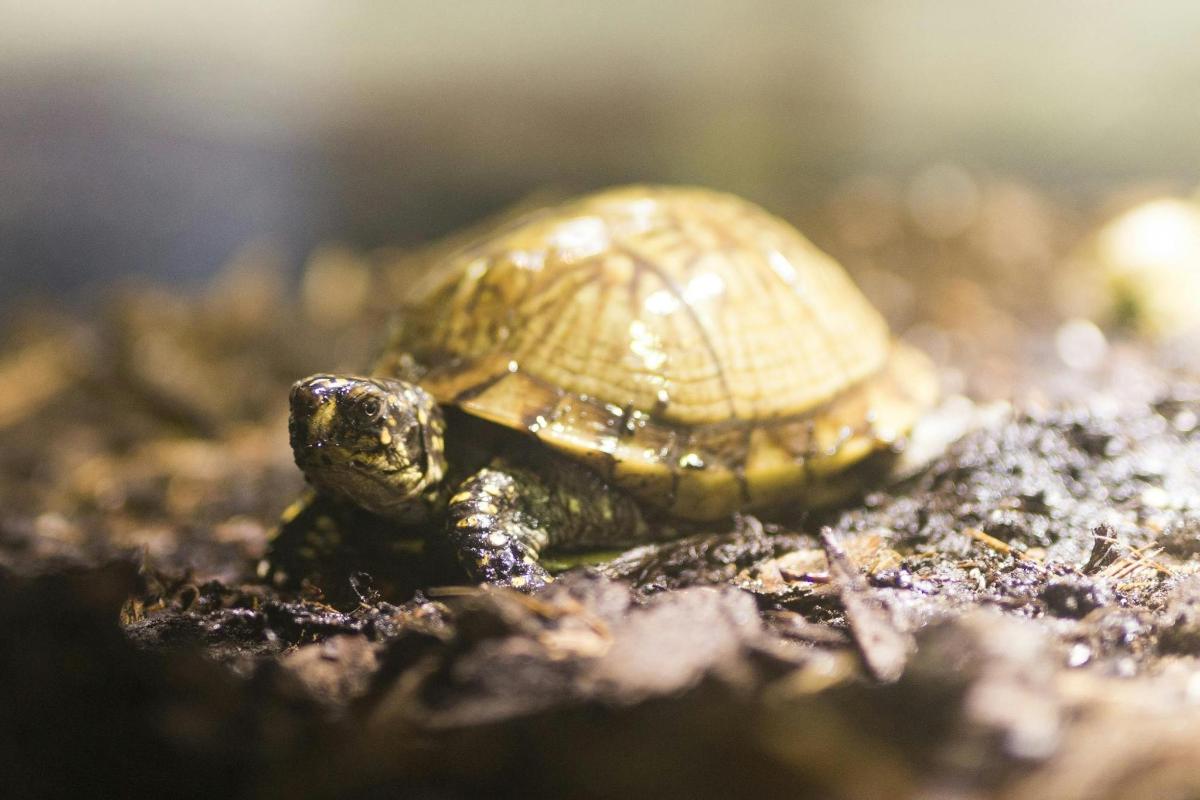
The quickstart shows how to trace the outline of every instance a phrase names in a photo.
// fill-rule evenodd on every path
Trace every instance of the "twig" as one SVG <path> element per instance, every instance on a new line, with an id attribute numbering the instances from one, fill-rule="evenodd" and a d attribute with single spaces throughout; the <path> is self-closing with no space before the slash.
<path id="1" fill-rule="evenodd" d="M 873 677 L 882 682 L 896 681 L 902 673 L 912 645 L 910 638 L 896 628 L 887 609 L 871 588 L 829 529 L 821 532 L 821 541 L 828 561 L 830 580 L 839 593 L 851 634 L 867 669 Z"/>

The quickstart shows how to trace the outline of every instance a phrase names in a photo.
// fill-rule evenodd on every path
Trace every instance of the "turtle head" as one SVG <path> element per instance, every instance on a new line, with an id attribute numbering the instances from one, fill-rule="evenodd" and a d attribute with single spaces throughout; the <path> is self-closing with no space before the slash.
<path id="1" fill-rule="evenodd" d="M 291 389 L 289 429 L 294 458 L 310 483 L 319 491 L 335 496 L 383 517 L 410 523 L 426 519 L 441 494 L 446 468 L 444 445 L 444 419 L 434 399 L 418 386 L 399 380 L 340 376 L 320 374 L 296 382 Z"/>

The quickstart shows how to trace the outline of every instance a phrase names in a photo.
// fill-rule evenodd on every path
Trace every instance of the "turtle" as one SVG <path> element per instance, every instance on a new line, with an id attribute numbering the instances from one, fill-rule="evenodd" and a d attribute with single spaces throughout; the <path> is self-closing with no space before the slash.
<path id="1" fill-rule="evenodd" d="M 864 465 L 897 452 L 915 422 L 937 397 L 935 370 L 923 352 L 897 339 L 841 266 L 786 222 L 738 196 L 702 188 L 638 185 L 605 190 L 523 214 L 444 256 L 417 284 L 382 357 L 366 375 L 316 374 L 291 388 L 289 428 L 293 456 L 318 498 L 364 513 L 384 526 L 440 528 L 471 580 L 533 592 L 554 580 L 540 559 L 546 549 L 626 546 L 672 536 L 734 515 L 827 505 L 862 491 Z"/>

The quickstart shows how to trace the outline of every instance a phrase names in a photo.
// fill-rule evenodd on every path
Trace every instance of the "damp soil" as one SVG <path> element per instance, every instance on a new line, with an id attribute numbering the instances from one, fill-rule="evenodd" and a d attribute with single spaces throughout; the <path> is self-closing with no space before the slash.
<path id="1" fill-rule="evenodd" d="M 951 399 L 935 413 L 966 418 L 965 433 L 898 483 L 875 487 L 842 507 L 773 519 L 741 518 L 678 541 L 649 545 L 568 569 L 537 596 L 465 585 L 446 553 L 416 540 L 301 589 L 278 589 L 256 578 L 273 524 L 303 487 L 287 449 L 284 399 L 289 381 L 316 370 L 355 369 L 369 362 L 396 294 L 420 259 L 393 253 L 319 255 L 296 292 L 266 262 L 243 257 L 201 296 L 133 286 L 115 291 L 94 314 L 31 306 L 7 320 L 0 366 L 0 698 L 4 795 L 18 797 L 74 794 L 233 797 L 890 797 L 1107 798 L 1190 797 L 1200 794 L 1200 396 L 1200 376 L 1185 345 L 1154 343 L 1105 329 L 1100 360 L 1081 361 L 1054 348 L 1066 314 L 1020 283 L 1043 280 L 1087 222 L 1023 188 L 1042 216 L 1014 233 L 1043 243 L 1025 254 L 991 250 L 986 232 L 1011 214 L 1012 184 L 983 187 L 999 208 L 950 242 L 919 237 L 856 246 L 831 226 L 827 242 L 898 326 L 935 355 Z M 902 254 L 897 271 L 880 271 L 889 254 Z"/>

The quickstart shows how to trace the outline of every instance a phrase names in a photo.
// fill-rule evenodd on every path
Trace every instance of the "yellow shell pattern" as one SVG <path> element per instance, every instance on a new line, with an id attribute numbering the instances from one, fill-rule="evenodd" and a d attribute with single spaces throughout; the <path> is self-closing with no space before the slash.
<path id="1" fill-rule="evenodd" d="M 403 348 L 429 369 L 420 381 L 439 401 L 508 427 L 527 429 L 547 445 L 586 462 L 646 503 L 681 518 L 704 519 L 796 502 L 813 503 L 854 489 L 839 487 L 836 473 L 906 432 L 937 392 L 931 367 L 921 354 L 892 340 L 886 325 L 839 266 L 782 220 L 735 196 L 699 189 L 638 186 L 609 190 L 524 216 L 449 257 L 437 270 L 442 282 L 415 308 Z"/>

